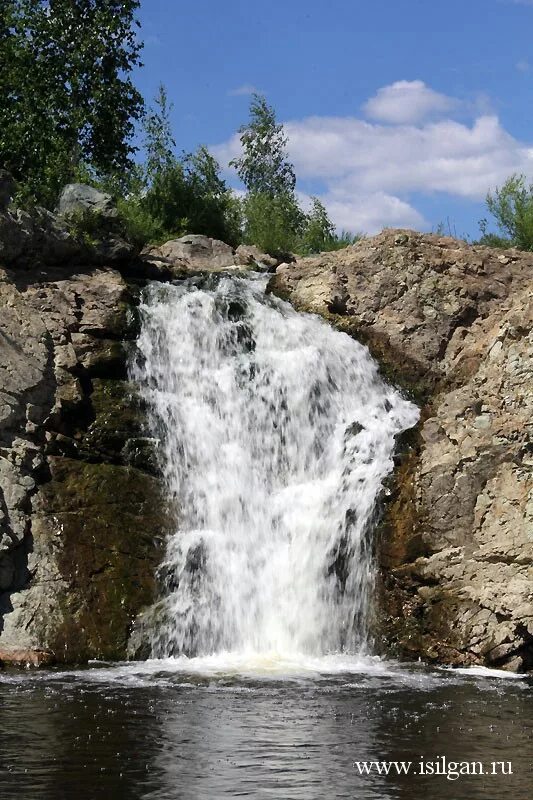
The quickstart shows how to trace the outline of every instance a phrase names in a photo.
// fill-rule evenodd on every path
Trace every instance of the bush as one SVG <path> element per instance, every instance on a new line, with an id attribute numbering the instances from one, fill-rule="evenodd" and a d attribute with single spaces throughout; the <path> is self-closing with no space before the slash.
<path id="1" fill-rule="evenodd" d="M 480 243 L 489 244 L 493 246 L 506 247 L 513 246 L 525 251 L 533 251 L 533 184 L 527 185 L 525 175 L 513 175 L 505 182 L 501 188 L 497 188 L 493 194 L 489 192 L 486 199 L 486 204 L 489 211 L 494 217 L 498 228 L 505 235 L 501 236 L 487 231 L 488 223 L 485 219 L 480 221 L 480 228 L 482 235 Z"/>
<path id="2" fill-rule="evenodd" d="M 305 224 L 305 217 L 298 206 L 292 195 L 285 194 L 274 196 L 262 193 L 250 193 L 243 199 L 244 223 L 244 238 L 247 243 L 256 245 L 262 250 L 272 255 L 284 254 L 292 251 L 295 247 Z"/>
<path id="3" fill-rule="evenodd" d="M 81 208 L 73 211 L 65 217 L 65 221 L 72 236 L 79 242 L 89 249 L 93 247 L 109 229 L 109 220 L 104 217 L 99 211 L 88 208 Z"/>
<path id="4" fill-rule="evenodd" d="M 338 235 L 324 205 L 317 197 L 312 197 L 312 211 L 305 217 L 305 227 L 302 235 L 295 248 L 298 253 L 304 255 L 341 249 L 355 243 L 361 237 L 345 231 Z"/>
<path id="5" fill-rule="evenodd" d="M 163 239 L 163 232 L 160 223 L 150 213 L 144 206 L 141 200 L 137 197 L 133 197 L 128 199 L 120 200 L 116 203 L 124 233 L 125 238 L 140 249 L 149 242 L 157 242 Z"/>

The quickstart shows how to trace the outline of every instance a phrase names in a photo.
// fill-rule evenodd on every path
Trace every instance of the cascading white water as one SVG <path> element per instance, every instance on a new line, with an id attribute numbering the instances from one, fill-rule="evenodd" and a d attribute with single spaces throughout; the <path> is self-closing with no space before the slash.
<path id="1" fill-rule="evenodd" d="M 297 313 L 286 302 L 266 296 L 263 276 L 227 276 L 192 280 L 175 285 L 152 284 L 145 290 L 141 308 L 142 328 L 138 343 L 141 356 L 132 370 L 147 404 L 160 446 L 161 461 L 168 487 L 180 510 L 177 530 L 168 542 L 165 562 L 161 570 L 162 599 L 148 617 L 148 637 L 153 656 L 203 656 L 225 651 L 240 652 L 321 655 L 343 651 L 354 652 L 364 647 L 372 573 L 371 534 L 373 514 L 383 479 L 391 469 L 395 435 L 416 423 L 418 410 L 382 381 L 367 350 L 346 335 L 335 331 L 318 317 Z"/>

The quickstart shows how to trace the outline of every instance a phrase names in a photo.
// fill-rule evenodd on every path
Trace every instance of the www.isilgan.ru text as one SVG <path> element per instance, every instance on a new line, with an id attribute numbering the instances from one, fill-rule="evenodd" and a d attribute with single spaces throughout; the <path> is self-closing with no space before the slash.
<path id="1" fill-rule="evenodd" d="M 511 761 L 496 761 L 483 763 L 479 761 L 455 761 L 449 760 L 444 756 L 439 756 L 435 760 L 403 761 L 353 761 L 353 768 L 362 776 L 380 775 L 385 776 L 402 776 L 409 775 L 443 777 L 451 781 L 459 779 L 464 776 L 496 776 L 501 775 L 508 776 L 513 774 Z"/>

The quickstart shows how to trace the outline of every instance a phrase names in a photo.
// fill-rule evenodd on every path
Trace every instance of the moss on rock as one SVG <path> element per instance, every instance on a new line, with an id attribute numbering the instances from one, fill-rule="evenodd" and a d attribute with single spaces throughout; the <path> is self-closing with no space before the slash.
<path id="1" fill-rule="evenodd" d="M 76 662 L 92 658 L 115 659 L 125 658 L 127 641 L 134 618 L 141 609 L 154 601 L 156 587 L 155 576 L 164 540 L 171 527 L 171 514 L 156 479 L 134 468 L 102 463 L 93 464 L 66 458 L 51 458 L 50 462 L 51 480 L 41 488 L 37 513 L 39 535 L 55 538 L 56 560 L 65 588 L 59 596 L 60 612 L 56 631 L 50 635 L 49 646 L 58 661 Z"/>

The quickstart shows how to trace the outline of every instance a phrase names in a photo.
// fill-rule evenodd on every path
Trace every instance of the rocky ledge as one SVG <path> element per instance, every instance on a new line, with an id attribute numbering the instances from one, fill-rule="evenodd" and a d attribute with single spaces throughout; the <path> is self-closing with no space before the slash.
<path id="1" fill-rule="evenodd" d="M 388 378 L 405 389 L 422 408 L 420 425 L 399 441 L 396 471 L 384 509 L 378 545 L 379 573 L 375 628 L 384 646 L 400 655 L 459 665 L 482 664 L 518 671 L 533 670 L 533 304 L 533 254 L 469 246 L 451 238 L 390 229 L 342 251 L 319 255 L 279 266 L 269 288 L 302 310 L 318 313 L 367 344 Z"/>

